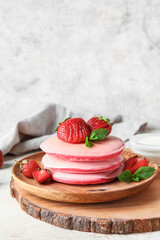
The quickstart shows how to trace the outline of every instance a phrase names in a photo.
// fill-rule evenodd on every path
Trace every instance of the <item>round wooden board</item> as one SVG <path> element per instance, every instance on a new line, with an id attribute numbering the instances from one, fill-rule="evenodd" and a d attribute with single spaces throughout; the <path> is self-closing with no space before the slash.
<path id="1" fill-rule="evenodd" d="M 24 190 L 36 196 L 51 200 L 64 202 L 85 203 L 92 203 L 107 202 L 116 200 L 128 197 L 136 194 L 143 191 L 145 189 L 152 183 L 155 178 L 158 171 L 157 165 L 150 160 L 150 165 L 156 169 L 153 175 L 149 178 L 145 180 L 138 182 L 125 183 L 117 180 L 110 183 L 101 184 L 95 185 L 85 185 L 87 186 L 73 185 L 65 184 L 52 181 L 52 182 L 45 184 L 39 184 L 33 179 L 27 178 L 21 173 L 20 169 L 19 164 L 15 164 L 12 169 L 12 175 L 15 184 Z M 37 161 L 41 164 L 41 159 L 45 152 L 39 152 L 25 157 L 25 159 L 33 159 Z M 125 150 L 123 155 L 126 160 L 130 155 L 135 155 L 133 152 Z M 23 159 L 19 160 L 22 161 Z"/>
<path id="2" fill-rule="evenodd" d="M 105 203 L 87 204 L 82 204 L 70 203 L 58 202 L 38 197 L 31 194 L 26 191 L 18 186 L 12 178 L 11 185 L 11 192 L 12 196 L 16 198 L 22 209 L 27 213 L 35 218 L 65 229 L 75 230 L 87 232 L 91 232 L 107 234 L 113 233 L 116 234 L 138 233 L 145 232 L 160 231 L 160 174 L 158 174 L 154 182 L 145 190 L 137 195 L 120 200 L 112 202 Z"/>

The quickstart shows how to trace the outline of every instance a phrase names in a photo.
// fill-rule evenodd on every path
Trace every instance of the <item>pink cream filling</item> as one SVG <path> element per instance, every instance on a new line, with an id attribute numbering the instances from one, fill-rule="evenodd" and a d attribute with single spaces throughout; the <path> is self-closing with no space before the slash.
<path id="1" fill-rule="evenodd" d="M 56 171 L 56 170 L 65 172 L 76 173 L 86 173 L 103 172 L 116 169 L 117 168 L 121 165 L 123 161 L 123 157 L 120 155 L 111 158 L 106 160 L 107 161 L 91 161 L 79 162 L 75 162 L 65 161 L 54 156 L 46 154 L 42 159 L 42 162 L 45 168 L 51 169 L 52 171 Z"/>
<path id="2" fill-rule="evenodd" d="M 92 173 L 78 174 L 68 173 L 57 171 L 52 171 L 51 169 L 52 175 L 52 179 L 56 181 L 65 183 L 74 184 L 91 184 L 107 182 L 107 181 L 112 180 L 118 176 L 123 172 L 124 165 L 122 162 L 121 166 L 113 171 L 109 171 L 100 173 Z"/>

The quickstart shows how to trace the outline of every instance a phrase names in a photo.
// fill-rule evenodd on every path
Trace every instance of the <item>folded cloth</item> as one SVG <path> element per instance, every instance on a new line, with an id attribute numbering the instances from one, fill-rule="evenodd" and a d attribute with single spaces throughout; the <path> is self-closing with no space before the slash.
<path id="1" fill-rule="evenodd" d="M 89 113 L 85 114 L 85 113 L 80 116 L 76 115 L 69 110 L 62 106 L 55 104 L 51 104 L 42 107 L 42 108 L 31 116 L 16 123 L 4 137 L 0 140 L 0 148 L 4 154 L 11 153 L 15 155 L 21 154 L 30 151 L 39 149 L 40 144 L 45 140 L 53 135 L 55 130 L 59 123 L 68 117 L 82 117 L 86 120 L 87 115 L 88 119 L 94 115 L 94 113 Z M 124 141 L 128 139 L 133 135 L 137 133 L 147 131 L 147 124 L 142 120 L 133 121 L 133 119 L 128 119 L 124 121 L 121 116 L 117 115 L 112 117 L 111 116 L 111 120 L 114 124 L 112 132 L 112 135 L 119 137 Z M 154 129 L 154 126 L 148 129 L 150 130 Z M 108 117 L 107 115 L 103 117 Z"/>
<path id="2" fill-rule="evenodd" d="M 52 104 L 43 107 L 38 111 L 31 116 L 23 120 L 16 123 L 5 136 L 1 139 L 0 144 L 0 148 L 4 155 L 8 153 L 11 153 L 15 155 L 21 154 L 28 151 L 39 149 L 39 144 L 50 136 L 54 134 L 54 131 L 60 122 L 66 118 L 70 116 L 71 118 L 74 114 L 69 110 L 62 106 L 56 104 Z"/>

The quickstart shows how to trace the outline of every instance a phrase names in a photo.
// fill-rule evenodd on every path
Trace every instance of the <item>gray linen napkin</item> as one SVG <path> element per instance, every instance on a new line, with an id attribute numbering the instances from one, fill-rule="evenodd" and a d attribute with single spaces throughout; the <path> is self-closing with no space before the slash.
<path id="1" fill-rule="evenodd" d="M 0 148 L 2 151 L 4 155 L 8 153 L 11 153 L 16 155 L 21 154 L 28 151 L 39 149 L 39 147 L 40 143 L 54 134 L 54 131 L 58 125 L 58 123 L 62 121 L 66 118 L 70 116 L 72 117 L 73 113 L 69 110 L 62 106 L 55 104 L 51 104 L 46 106 L 45 106 L 31 116 L 16 123 L 6 134 L 0 141 Z"/>
<path id="2" fill-rule="evenodd" d="M 40 144 L 45 140 L 50 137 L 54 134 L 54 130 L 58 125 L 58 123 L 62 121 L 69 116 L 74 117 L 83 117 L 86 121 L 95 114 L 93 113 L 84 113 L 80 116 L 76 115 L 69 110 L 62 106 L 55 104 L 51 104 L 43 107 L 38 111 L 31 116 L 16 123 L 9 131 L 0 141 L 0 148 L 4 154 L 11 153 L 16 155 L 24 153 L 28 151 L 39 149 Z M 124 141 L 130 138 L 133 134 L 141 132 L 147 132 L 147 124 L 142 120 L 133 121 L 133 119 L 122 120 L 122 116 L 117 115 L 110 118 L 112 122 L 114 122 L 112 133 L 112 135 L 119 137 Z M 154 129 L 153 125 L 149 130 Z M 108 115 L 103 117 L 109 117 Z M 158 125 L 159 130 L 160 126 Z M 87 115 L 87 120 L 86 118 Z"/>

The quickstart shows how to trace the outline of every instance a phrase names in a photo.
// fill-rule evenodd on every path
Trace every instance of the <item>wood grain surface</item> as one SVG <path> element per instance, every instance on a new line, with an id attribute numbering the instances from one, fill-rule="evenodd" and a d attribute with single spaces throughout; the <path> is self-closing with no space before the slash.
<path id="1" fill-rule="evenodd" d="M 69 202 L 82 203 L 91 203 L 106 202 L 121 199 L 126 197 L 131 196 L 143 191 L 145 189 L 152 183 L 155 178 L 158 171 L 158 168 L 156 164 L 150 161 L 150 166 L 154 167 L 156 170 L 153 175 L 149 178 L 145 180 L 138 182 L 125 183 L 117 180 L 109 183 L 93 185 L 88 185 L 84 186 L 78 185 L 72 185 L 55 182 L 53 181 L 46 184 L 39 184 L 33 179 L 27 178 L 21 173 L 20 169 L 19 164 L 15 164 L 12 169 L 12 176 L 16 185 L 30 193 L 39 197 L 42 197 L 46 199 L 57 201 Z M 40 152 L 25 157 L 25 159 L 33 159 L 37 161 L 37 162 L 41 164 L 41 160 L 44 153 Z M 131 151 L 128 150 L 124 151 L 125 159 L 127 159 L 128 155 L 131 154 Z M 133 153 L 132 151 L 132 155 L 134 155 Z M 21 161 L 24 159 L 20 160 Z"/>
<path id="2" fill-rule="evenodd" d="M 12 196 L 16 198 L 22 209 L 23 210 L 30 215 L 35 218 L 65 229 L 75 230 L 87 232 L 91 232 L 107 234 L 115 233 L 119 234 L 136 233 L 156 231 L 160 231 L 160 174 L 157 174 L 155 181 L 144 191 L 136 195 L 127 198 L 112 202 L 105 203 L 87 204 L 82 204 L 58 202 L 38 197 L 29 193 L 17 185 L 12 178 L 11 185 L 11 192 Z"/>

